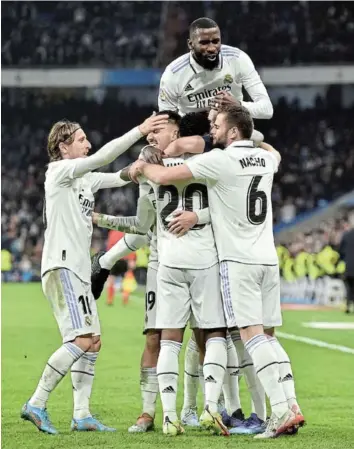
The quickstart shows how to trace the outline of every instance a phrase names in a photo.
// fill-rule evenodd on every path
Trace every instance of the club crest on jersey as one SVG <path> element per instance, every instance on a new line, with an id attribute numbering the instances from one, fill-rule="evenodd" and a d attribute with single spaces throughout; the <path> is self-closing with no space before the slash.
<path id="1" fill-rule="evenodd" d="M 166 94 L 164 90 L 162 89 L 160 89 L 159 93 L 159 97 L 161 100 L 162 101 L 166 101 Z"/>
<path id="2" fill-rule="evenodd" d="M 91 326 L 92 322 L 91 317 L 87 316 L 85 316 L 85 322 L 87 326 Z"/>
<path id="3" fill-rule="evenodd" d="M 226 84 L 231 84 L 233 82 L 233 78 L 230 74 L 226 74 L 228 75 L 225 75 L 224 82 Z"/>

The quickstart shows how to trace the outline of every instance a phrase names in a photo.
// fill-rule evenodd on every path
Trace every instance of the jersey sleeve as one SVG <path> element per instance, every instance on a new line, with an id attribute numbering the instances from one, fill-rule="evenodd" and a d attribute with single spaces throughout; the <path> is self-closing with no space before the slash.
<path id="1" fill-rule="evenodd" d="M 248 109 L 253 118 L 262 119 L 268 119 L 272 117 L 273 113 L 273 107 L 267 91 L 250 57 L 245 52 L 241 51 L 239 56 L 240 72 L 242 84 L 254 102 L 249 102 L 241 101 L 242 105 Z"/>
<path id="2" fill-rule="evenodd" d="M 161 78 L 160 82 L 160 86 L 158 98 L 158 105 L 159 111 L 168 110 L 178 111 L 178 93 L 177 88 L 172 72 L 170 68 L 166 68 L 166 69 Z"/>
<path id="3" fill-rule="evenodd" d="M 90 173 L 86 175 L 91 184 L 91 189 L 93 193 L 94 193 L 101 189 L 112 188 L 116 188 L 125 186 L 132 181 L 125 181 L 121 179 L 120 175 L 120 171 L 116 173 Z"/>
<path id="4" fill-rule="evenodd" d="M 208 153 L 197 155 L 184 162 L 188 167 L 192 173 L 194 178 L 198 179 L 202 179 L 218 181 L 221 175 L 223 162 L 222 154 L 222 150 L 217 149 Z"/>
<path id="5" fill-rule="evenodd" d="M 271 159 L 273 163 L 274 171 L 275 174 L 276 172 L 277 174 L 280 162 L 280 161 L 277 156 L 273 153 L 269 151 L 268 150 L 268 155 Z"/>

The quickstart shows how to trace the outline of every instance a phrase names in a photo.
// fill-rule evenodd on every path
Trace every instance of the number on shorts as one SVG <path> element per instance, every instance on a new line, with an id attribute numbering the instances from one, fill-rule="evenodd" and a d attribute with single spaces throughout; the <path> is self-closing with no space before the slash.
<path id="1" fill-rule="evenodd" d="M 89 304 L 89 300 L 88 296 L 85 296 L 85 298 L 82 294 L 78 299 L 79 303 L 81 303 L 83 310 L 84 315 L 88 315 L 86 314 L 92 315 L 92 312 Z"/>
<path id="2" fill-rule="evenodd" d="M 151 291 L 150 291 L 145 294 L 145 307 L 146 311 L 151 311 L 155 305 L 156 301 L 156 296 L 155 292 Z"/>
<path id="3" fill-rule="evenodd" d="M 182 195 L 182 206 L 185 211 L 194 211 L 193 206 L 193 198 L 197 193 L 199 201 L 199 207 L 195 210 L 200 210 L 208 207 L 208 197 L 207 188 L 205 185 L 197 183 L 187 185 L 183 190 Z M 177 187 L 171 185 L 166 186 L 159 186 L 158 191 L 158 200 L 162 201 L 164 198 L 167 192 L 169 196 L 168 204 L 164 207 L 160 213 L 161 220 L 163 225 L 166 230 L 168 229 L 168 223 L 165 219 L 178 207 L 179 199 L 179 193 Z M 190 229 L 195 230 L 202 229 L 206 224 L 197 224 Z"/>
<path id="4" fill-rule="evenodd" d="M 248 190 L 247 199 L 247 217 L 249 222 L 254 225 L 260 225 L 265 221 L 267 212 L 267 197 L 265 191 L 256 190 L 263 176 L 254 176 L 251 182 Z M 257 203 L 259 207 L 257 212 Z"/>

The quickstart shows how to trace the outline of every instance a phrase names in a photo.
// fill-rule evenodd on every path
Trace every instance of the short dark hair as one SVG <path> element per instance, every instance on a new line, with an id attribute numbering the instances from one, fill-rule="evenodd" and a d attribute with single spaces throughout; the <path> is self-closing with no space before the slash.
<path id="1" fill-rule="evenodd" d="M 227 121 L 231 127 L 236 126 L 241 133 L 243 138 L 250 139 L 254 128 L 253 120 L 249 111 L 244 106 L 240 105 L 226 105 L 228 106 L 223 106 L 219 108 L 219 113 L 225 114 Z"/>
<path id="2" fill-rule="evenodd" d="M 181 116 L 175 111 L 171 110 L 163 110 L 158 112 L 157 111 L 156 115 L 165 115 L 167 114 L 169 118 L 168 119 L 169 122 L 172 123 L 176 124 L 179 128 L 181 120 Z"/>
<path id="3" fill-rule="evenodd" d="M 211 19 L 206 17 L 201 17 L 203 18 L 199 18 L 192 22 L 189 28 L 189 34 L 190 38 L 198 29 L 219 28 L 217 24 L 214 20 Z"/>
<path id="4" fill-rule="evenodd" d="M 208 114 L 205 112 L 191 112 L 182 117 L 180 125 L 180 137 L 192 136 L 196 135 L 203 136 L 209 133 L 210 129 L 210 122 L 208 118 Z"/>

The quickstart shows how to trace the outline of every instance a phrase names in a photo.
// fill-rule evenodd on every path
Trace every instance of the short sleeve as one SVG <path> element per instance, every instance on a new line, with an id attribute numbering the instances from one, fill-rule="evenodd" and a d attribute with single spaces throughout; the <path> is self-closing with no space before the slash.
<path id="1" fill-rule="evenodd" d="M 194 178 L 218 181 L 220 178 L 220 173 L 222 172 L 222 168 L 224 157 L 222 150 L 218 149 L 214 149 L 208 153 L 197 155 L 185 161 L 185 163 L 193 174 Z"/>
<path id="2" fill-rule="evenodd" d="M 59 185 L 70 185 L 74 178 L 74 173 L 76 165 L 76 159 L 66 159 L 58 161 L 49 163 L 48 170 L 46 176 L 51 183 Z"/>
<path id="3" fill-rule="evenodd" d="M 268 153 L 268 157 L 270 157 L 273 163 L 274 171 L 274 173 L 277 173 L 278 171 L 280 161 L 277 156 L 273 153 L 269 151 Z"/>
<path id="4" fill-rule="evenodd" d="M 159 111 L 167 110 L 171 110 L 178 111 L 178 93 L 175 84 L 172 72 L 168 67 L 163 74 L 161 78 L 158 99 L 158 103 Z"/>

